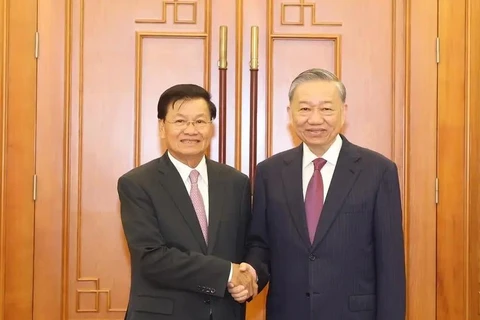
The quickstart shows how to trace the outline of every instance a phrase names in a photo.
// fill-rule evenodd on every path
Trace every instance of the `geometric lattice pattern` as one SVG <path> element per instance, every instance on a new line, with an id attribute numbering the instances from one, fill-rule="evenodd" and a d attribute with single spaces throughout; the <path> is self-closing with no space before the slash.
<path id="1" fill-rule="evenodd" d="M 173 16 L 173 24 L 196 24 L 197 18 L 197 1 L 185 1 L 171 0 L 169 1 L 162 1 L 162 8 L 161 19 L 138 19 L 134 22 L 139 23 L 157 23 L 162 24 L 167 22 L 167 6 L 173 6 L 174 13 Z M 178 10 L 182 6 L 192 7 L 192 15 L 190 19 L 186 19 L 182 20 L 179 17 Z"/>
<path id="2" fill-rule="evenodd" d="M 301 2 L 295 3 L 290 2 L 286 3 L 281 3 L 281 25 L 292 25 L 305 26 L 305 9 L 309 7 L 311 14 L 311 24 L 319 26 L 342 26 L 342 22 L 321 22 L 317 21 L 316 12 L 316 3 L 312 2 L 305 2 L 305 0 L 298 0 Z M 298 8 L 300 13 L 298 21 L 286 21 L 286 8 Z"/>
<path id="3" fill-rule="evenodd" d="M 83 277 L 77 281 L 84 282 L 93 282 L 95 286 L 95 289 L 88 290 L 84 289 L 76 289 L 76 312 L 80 313 L 93 312 L 98 313 L 100 310 L 99 306 L 100 302 L 100 294 L 107 294 L 107 312 L 125 312 L 127 309 L 116 309 L 111 307 L 111 290 L 107 289 L 100 289 L 100 284 L 98 278 L 91 278 Z M 93 308 L 83 309 L 80 308 L 80 299 L 81 295 L 95 295 L 94 299 L 95 303 Z"/>

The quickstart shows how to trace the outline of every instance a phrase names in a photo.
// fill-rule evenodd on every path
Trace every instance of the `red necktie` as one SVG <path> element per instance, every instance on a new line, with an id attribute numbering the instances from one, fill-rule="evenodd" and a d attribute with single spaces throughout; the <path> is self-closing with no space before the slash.
<path id="1" fill-rule="evenodd" d="M 311 243 L 313 243 L 314 238 L 319 219 L 323 208 L 324 200 L 324 192 L 323 181 L 322 176 L 320 171 L 326 163 L 326 159 L 318 158 L 313 161 L 314 167 L 314 172 L 309 182 L 306 193 L 305 202 L 305 207 L 307 223 L 308 230 Z"/>

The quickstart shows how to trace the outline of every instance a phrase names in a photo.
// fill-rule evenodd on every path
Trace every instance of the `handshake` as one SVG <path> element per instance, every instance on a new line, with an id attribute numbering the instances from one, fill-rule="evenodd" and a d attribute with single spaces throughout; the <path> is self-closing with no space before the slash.
<path id="1" fill-rule="evenodd" d="M 244 262 L 240 264 L 232 264 L 233 269 L 232 273 L 232 277 L 230 281 L 227 286 L 229 292 L 236 301 L 240 303 L 243 303 L 251 297 L 255 297 L 258 293 L 257 276 L 255 269 L 250 265 Z"/>

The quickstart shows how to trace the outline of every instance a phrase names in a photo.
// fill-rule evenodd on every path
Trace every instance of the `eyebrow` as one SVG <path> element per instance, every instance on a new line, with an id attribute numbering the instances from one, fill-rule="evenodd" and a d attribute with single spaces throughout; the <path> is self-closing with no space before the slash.
<path id="1" fill-rule="evenodd" d="M 309 101 L 306 101 L 302 100 L 298 102 L 300 103 L 298 104 L 306 104 L 312 106 L 316 105 L 315 104 Z M 324 100 L 326 101 L 320 101 L 319 105 L 328 104 L 332 104 L 332 101 L 328 100 Z"/>
<path id="2" fill-rule="evenodd" d="M 194 116 L 192 117 L 196 119 L 197 119 L 201 117 L 206 117 L 206 114 L 204 113 L 200 113 L 202 114 L 198 114 Z M 187 116 L 181 113 L 178 113 L 174 116 L 177 117 L 187 118 Z"/>

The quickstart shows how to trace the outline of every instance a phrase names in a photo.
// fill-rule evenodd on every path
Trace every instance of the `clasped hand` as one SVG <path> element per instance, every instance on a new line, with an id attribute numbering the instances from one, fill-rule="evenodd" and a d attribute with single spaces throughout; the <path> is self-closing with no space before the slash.
<path id="1" fill-rule="evenodd" d="M 242 303 L 249 299 L 251 297 L 255 297 L 258 293 L 257 277 L 255 269 L 250 265 L 244 262 L 240 264 L 233 264 L 233 271 L 231 280 L 228 284 L 228 291 L 237 302 Z"/>

